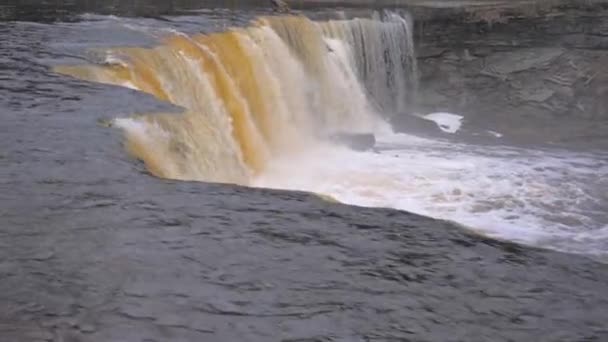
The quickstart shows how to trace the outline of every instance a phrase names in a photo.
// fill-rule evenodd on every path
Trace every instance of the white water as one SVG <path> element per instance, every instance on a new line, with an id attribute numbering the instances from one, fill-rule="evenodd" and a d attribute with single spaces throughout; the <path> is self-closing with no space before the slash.
<path id="1" fill-rule="evenodd" d="M 164 47 L 135 56 L 155 71 L 165 92 L 173 102 L 188 108 L 183 121 L 165 118 L 162 122 L 120 118 L 115 125 L 126 130 L 145 152 L 142 157 L 154 157 L 161 175 L 169 178 L 208 181 L 229 181 L 261 187 L 310 191 L 328 195 L 343 203 L 365 206 L 397 208 L 432 217 L 454 221 L 487 235 L 574 252 L 608 255 L 608 155 L 579 154 L 563 151 L 546 151 L 470 145 L 429 140 L 390 132 L 384 125 L 377 112 L 400 114 L 407 106 L 406 95 L 415 93 L 416 69 L 410 27 L 405 20 L 390 16 L 386 23 L 372 20 L 336 21 L 318 24 L 299 18 L 275 20 L 273 25 L 255 26 L 239 33 L 246 54 L 233 61 L 221 58 L 202 43 L 199 52 L 217 62 L 217 70 L 204 70 L 181 50 L 181 44 Z M 241 99 L 246 116 L 240 120 L 256 118 L 246 101 L 263 98 L 274 120 L 259 120 L 270 125 L 269 132 L 286 138 L 277 140 L 292 153 L 273 154 L 262 149 L 243 150 L 268 163 L 257 177 L 250 180 L 248 170 L 239 170 L 238 144 L 230 138 L 231 125 L 236 122 L 223 103 Z M 224 101 L 209 83 L 210 75 L 228 75 L 225 64 L 237 70 L 246 61 L 258 71 L 256 80 L 265 85 L 249 96 L 233 94 Z M 335 131 L 364 132 L 375 131 L 380 153 L 358 152 L 312 139 L 303 139 L 311 129 L 321 136 Z M 433 113 L 422 116 L 436 123 L 444 132 L 455 133 L 461 129 L 462 116 L 446 113 Z M 131 78 L 112 74 L 113 78 L 100 80 L 138 89 Z M 257 133 L 241 137 L 262 140 Z M 176 154 L 171 146 L 186 146 Z M 215 36 L 216 44 L 223 43 L 223 36 Z M 239 55 L 237 49 L 223 57 Z M 502 133 L 487 131 L 499 139 Z M 397 63 L 403 55 L 407 57 L 405 63 Z M 312 125 L 319 118 L 322 125 Z"/>
<path id="2" fill-rule="evenodd" d="M 380 153 L 358 152 L 337 146 L 314 149 L 307 154 L 275 161 L 269 171 L 254 181 L 256 186 L 310 191 L 330 196 L 343 203 L 364 206 L 397 208 L 436 218 L 451 220 L 489 236 L 503 238 L 529 244 L 582 253 L 605 254 L 604 246 L 608 246 L 608 215 L 600 209 L 607 207 L 606 198 L 602 198 L 601 188 L 608 189 L 608 159 L 601 160 L 592 156 L 557 151 L 549 152 L 501 147 L 484 147 L 433 141 L 400 134 L 385 133 L 379 137 Z"/>
<path id="3" fill-rule="evenodd" d="M 437 113 L 433 113 L 422 116 L 424 118 L 428 120 L 434 121 L 441 130 L 448 133 L 455 133 L 459 131 L 462 125 L 463 116 L 458 115 L 450 113 L 439 112 Z"/>

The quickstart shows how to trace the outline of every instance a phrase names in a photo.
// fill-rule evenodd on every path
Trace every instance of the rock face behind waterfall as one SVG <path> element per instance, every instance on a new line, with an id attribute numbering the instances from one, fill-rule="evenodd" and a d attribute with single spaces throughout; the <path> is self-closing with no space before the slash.
<path id="1" fill-rule="evenodd" d="M 586 144 L 591 136 L 596 143 L 608 145 L 608 68 L 608 1 L 563 1 L 539 2 L 528 5 L 516 5 L 516 1 L 498 5 L 440 8 L 417 7 L 413 9 L 417 23 L 415 29 L 420 78 L 417 108 L 419 112 L 451 111 L 464 115 L 467 123 L 480 129 L 501 132 L 518 140 L 549 143 Z"/>
<path id="2" fill-rule="evenodd" d="M 290 11 L 289 5 L 283 0 L 270 0 L 270 4 L 275 11 L 282 13 L 286 13 Z"/>

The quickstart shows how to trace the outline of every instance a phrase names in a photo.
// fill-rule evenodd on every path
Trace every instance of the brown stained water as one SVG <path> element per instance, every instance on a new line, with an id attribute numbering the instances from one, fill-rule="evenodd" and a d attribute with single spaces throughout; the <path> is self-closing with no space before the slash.
<path id="1" fill-rule="evenodd" d="M 605 265 L 584 257 L 492 240 L 488 236 L 603 258 L 608 242 L 606 207 L 608 156 L 603 152 L 514 146 L 433 139 L 393 133 L 387 119 L 407 107 L 416 87 L 411 19 L 405 11 L 357 11 L 358 17 L 331 9 L 298 12 L 293 16 L 278 16 L 253 4 L 246 9 L 149 6 L 155 17 L 137 7 L 66 5 L 61 12 L 54 6 L 12 8 L 11 20 L 0 22 L 0 99 L 2 118 L 0 136 L 0 341 L 68 340 L 81 341 L 300 341 L 420 341 L 599 340 L 606 338 L 608 272 Z M 337 132 L 374 132 L 379 140 L 376 153 L 353 151 L 327 138 Z M 468 226 L 480 235 L 455 224 L 392 209 L 402 209 Z"/>

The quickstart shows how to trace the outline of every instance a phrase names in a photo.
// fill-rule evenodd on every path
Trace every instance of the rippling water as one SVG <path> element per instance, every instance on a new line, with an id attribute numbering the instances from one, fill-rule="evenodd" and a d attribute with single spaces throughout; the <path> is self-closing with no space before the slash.
<path id="1" fill-rule="evenodd" d="M 514 148 L 500 140 L 510 132 L 492 132 L 495 141 L 490 145 L 447 138 L 433 139 L 396 134 L 383 121 L 384 113 L 402 112 L 408 104 L 394 100 L 410 96 L 416 90 L 394 82 L 415 76 L 415 70 L 379 70 L 372 58 L 358 60 L 363 53 L 356 44 L 358 35 L 368 40 L 366 47 L 373 57 L 372 36 L 383 30 L 381 19 L 391 26 L 390 17 L 368 21 L 321 21 L 318 27 L 310 21 L 272 21 L 267 30 L 251 28 L 241 34 L 265 42 L 266 56 L 278 69 L 265 71 L 256 75 L 262 83 L 241 77 L 241 66 L 260 70 L 267 67 L 254 50 L 240 50 L 223 34 L 193 39 L 209 48 L 215 66 L 228 83 L 224 87 L 235 87 L 218 95 L 204 86 L 207 81 L 189 61 L 168 55 L 184 49 L 199 49 L 180 37 L 168 42 L 166 50 L 119 50 L 117 46 L 153 47 L 168 36 L 193 35 L 203 26 L 207 32 L 222 31 L 235 26 L 248 26 L 255 13 L 235 17 L 229 22 L 218 12 L 199 11 L 196 15 L 172 17 L 170 22 L 89 15 L 82 16 L 83 22 L 59 25 L 64 29 L 97 32 L 96 38 L 85 36 L 84 41 L 54 42 L 58 49 L 76 49 L 75 54 L 95 50 L 92 62 L 122 65 L 122 53 L 137 61 L 130 65 L 130 77 L 118 69 L 105 71 L 87 66 L 59 67 L 59 71 L 82 78 L 141 90 L 189 109 L 185 115 L 196 121 L 179 122 L 169 117 L 154 120 L 154 126 L 138 119 L 117 120 L 115 125 L 126 130 L 132 142 L 131 151 L 145 162 L 155 175 L 176 179 L 231 182 L 256 186 L 317 192 L 350 204 L 396 208 L 456 222 L 486 235 L 567 251 L 603 255 L 607 247 L 606 227 L 608 156 L 602 151 L 581 152 L 530 146 Z M 377 134 L 378 151 L 361 153 L 327 143 L 310 140 L 321 112 L 324 131 L 368 131 Z M 301 57 L 290 56 L 287 45 L 314 51 L 316 39 L 324 39 L 331 52 L 315 55 L 301 51 Z M 323 63 L 323 58 L 337 58 L 336 69 L 324 69 L 316 82 L 311 82 L 306 74 Z M 401 55 L 414 47 L 392 45 L 389 40 L 377 47 Z M 224 118 L 230 118 L 238 135 L 233 143 L 228 128 L 221 128 Z M 307 87 L 322 89 L 319 94 L 309 98 Z M 395 31 L 405 43 L 408 32 Z M 394 80 L 377 79 L 384 74 L 398 77 Z M 274 96 L 288 96 L 287 101 L 273 100 Z M 361 83 L 355 80 L 358 73 L 366 77 Z M 249 82 L 246 88 L 238 89 L 240 82 Z M 392 83 L 397 87 L 387 89 L 382 85 Z M 342 74 L 340 64 L 351 70 Z M 120 117 L 120 113 L 107 113 L 111 117 Z M 389 14 L 406 21 L 400 14 Z M 250 92 L 257 87 L 268 90 Z M 348 103 L 339 101 L 350 95 Z M 362 89 L 368 86 L 367 96 Z"/>
<path id="2" fill-rule="evenodd" d="M 295 189 L 304 189 L 330 195 L 342 202 L 365 206 L 392 207 L 460 223 L 483 234 L 562 250 L 603 255 L 607 245 L 606 189 L 608 185 L 608 160 L 603 153 L 578 153 L 561 150 L 528 149 L 503 146 L 479 146 L 432 140 L 403 135 L 388 134 L 379 138 L 378 153 L 367 153 L 344 150 L 326 150 L 277 162 L 270 173 L 258 179 L 259 185 Z"/>
<path id="3" fill-rule="evenodd" d="M 249 27 L 250 20 L 270 13 L 266 10 L 237 11 L 204 9 L 158 18 L 69 13 L 67 21 L 51 22 L 18 21 L 0 22 L 0 165 L 0 340 L 29 341 L 50 340 L 115 341 L 173 340 L 184 341 L 284 340 L 289 341 L 498 340 L 603 340 L 607 314 L 605 265 L 583 257 L 530 248 L 489 239 L 485 235 L 587 255 L 604 256 L 608 239 L 606 224 L 608 157 L 604 151 L 581 151 L 533 146 L 513 146 L 500 139 L 510 133 L 501 130 L 488 145 L 458 137 L 425 138 L 392 132 L 378 102 L 386 101 L 393 110 L 408 103 L 375 97 L 369 112 L 344 115 L 371 115 L 377 150 L 360 152 L 326 140 L 322 130 L 311 129 L 312 142 L 296 153 L 272 155 L 264 163 L 263 172 L 251 172 L 250 164 L 237 159 L 237 182 L 251 187 L 191 182 L 208 180 L 209 170 L 220 178 L 233 171 L 212 166 L 166 178 L 153 177 L 145 157 L 123 147 L 132 139 L 126 126 L 178 118 L 180 112 L 204 109 L 180 101 L 162 102 L 150 87 L 144 94 L 137 84 L 100 84 L 55 73 L 66 66 L 113 67 L 125 61 L 106 52 L 117 48 L 155 49 L 166 36 L 190 37 L 223 32 L 230 26 Z M 323 22 L 348 18 L 349 14 L 328 10 L 306 14 Z M 334 36 L 326 41 L 335 61 L 349 60 Z M 442 221 L 378 207 L 396 208 L 457 222 L 481 236 Z M 336 97 L 347 105 L 361 102 L 349 91 Z M 324 195 L 325 200 L 301 192 L 264 190 L 259 187 L 309 191 Z M 191 139 L 171 146 L 173 152 L 189 151 Z M 330 197 L 340 202 L 373 208 L 350 207 L 331 202 Z M 400 91 L 411 94 L 410 83 Z M 174 138 L 180 131 L 163 132 Z M 377 19 L 369 10 L 365 19 Z"/>

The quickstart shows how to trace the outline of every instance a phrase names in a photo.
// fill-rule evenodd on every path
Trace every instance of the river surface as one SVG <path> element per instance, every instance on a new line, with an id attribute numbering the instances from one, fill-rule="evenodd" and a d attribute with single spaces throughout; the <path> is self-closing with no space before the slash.
<path id="1" fill-rule="evenodd" d="M 161 16 L 145 17 L 111 8 L 38 7 L 18 10 L 0 24 L 0 164 L 0 291 L 0 341 L 239 341 L 505 341 L 509 340 L 600 341 L 608 337 L 607 267 L 608 243 L 608 154 L 601 150 L 509 144 L 509 132 L 479 131 L 467 126 L 466 113 L 429 115 L 445 132 L 433 138 L 392 132 L 387 116 L 404 112 L 416 90 L 411 18 L 404 10 L 351 12 L 337 9 L 306 10 L 301 17 L 271 16 L 269 9 L 180 8 Z M 374 151 L 356 151 L 327 137 L 335 133 L 375 133 L 377 143 Z M 489 143 L 479 144 L 474 134 L 489 135 Z M 457 134 L 463 130 L 472 134 L 470 140 Z"/>

